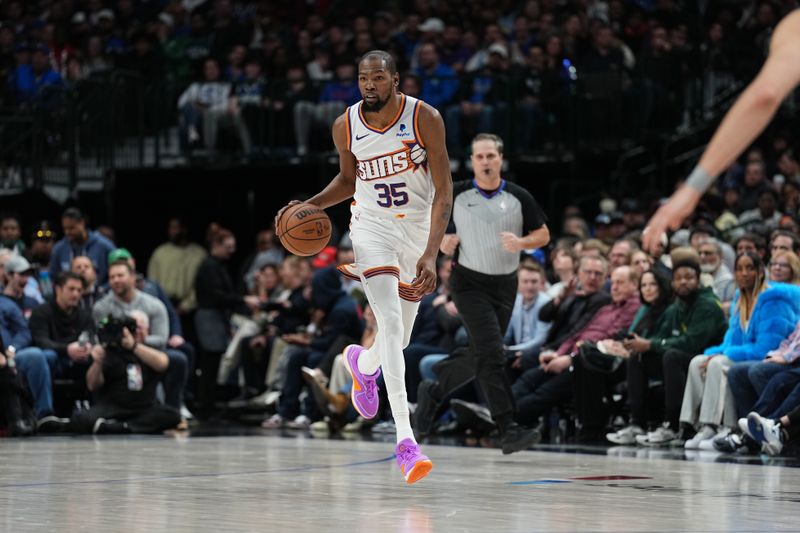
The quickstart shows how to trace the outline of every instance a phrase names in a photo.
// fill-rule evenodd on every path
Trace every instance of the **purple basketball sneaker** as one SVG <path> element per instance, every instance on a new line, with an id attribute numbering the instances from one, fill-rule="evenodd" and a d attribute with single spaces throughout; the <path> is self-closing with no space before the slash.
<path id="1" fill-rule="evenodd" d="M 346 347 L 343 354 L 345 363 L 352 377 L 352 385 L 351 396 L 353 405 L 358 413 L 365 419 L 371 419 L 375 417 L 378 411 L 379 403 L 377 379 L 381 374 L 380 368 L 373 375 L 365 375 L 360 372 L 358 366 L 358 359 L 360 355 L 364 350 L 362 346 L 353 344 Z"/>
<path id="2" fill-rule="evenodd" d="M 413 440 L 406 438 L 396 445 L 395 452 L 397 463 L 408 484 L 412 484 L 426 476 L 432 470 L 432 463 L 428 457 L 422 454 L 418 445 Z"/>

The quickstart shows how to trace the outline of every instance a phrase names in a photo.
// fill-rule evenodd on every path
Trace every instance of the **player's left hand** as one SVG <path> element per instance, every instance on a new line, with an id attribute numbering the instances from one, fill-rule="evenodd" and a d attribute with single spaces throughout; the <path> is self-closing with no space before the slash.
<path id="1" fill-rule="evenodd" d="M 500 232 L 501 241 L 502 245 L 505 250 L 512 253 L 517 253 L 523 249 L 522 243 L 522 239 L 510 232 Z"/>
<path id="2" fill-rule="evenodd" d="M 436 288 L 437 279 L 436 266 L 436 259 L 435 255 L 423 255 L 418 261 L 416 267 L 416 277 L 411 286 L 419 297 L 433 292 Z"/>
<path id="3" fill-rule="evenodd" d="M 659 207 L 648 223 L 642 235 L 643 248 L 647 251 L 652 253 L 656 251 L 663 234 L 669 229 L 674 231 L 679 228 L 684 219 L 692 213 L 697 205 L 701 196 L 694 188 L 684 185 L 674 193 L 666 203 Z"/>

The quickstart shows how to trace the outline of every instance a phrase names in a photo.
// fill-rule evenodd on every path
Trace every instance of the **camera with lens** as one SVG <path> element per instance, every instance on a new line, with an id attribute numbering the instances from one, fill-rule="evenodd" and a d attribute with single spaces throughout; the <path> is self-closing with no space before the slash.
<path id="1" fill-rule="evenodd" d="M 97 335 L 100 343 L 109 348 L 116 350 L 122 350 L 123 328 L 127 329 L 131 334 L 135 336 L 137 327 L 136 320 L 128 316 L 119 316 L 109 315 L 99 323 Z"/>

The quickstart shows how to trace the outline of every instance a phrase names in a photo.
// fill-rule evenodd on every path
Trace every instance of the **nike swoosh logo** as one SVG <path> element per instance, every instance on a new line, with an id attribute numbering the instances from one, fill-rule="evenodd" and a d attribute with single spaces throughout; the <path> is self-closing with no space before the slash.
<path id="1" fill-rule="evenodd" d="M 361 136 L 358 136 L 358 134 L 355 138 L 356 141 L 358 141 L 364 138 L 370 134 L 365 134 Z"/>

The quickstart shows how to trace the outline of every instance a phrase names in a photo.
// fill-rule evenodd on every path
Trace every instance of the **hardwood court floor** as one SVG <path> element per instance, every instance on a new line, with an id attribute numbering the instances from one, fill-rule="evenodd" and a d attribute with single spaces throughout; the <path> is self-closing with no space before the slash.
<path id="1" fill-rule="evenodd" d="M 74 437 L 0 440 L 0 531 L 216 532 L 220 531 L 361 532 L 429 533 L 447 531 L 510 532 L 559 531 L 652 531 L 735 532 L 800 531 L 800 469 L 781 466 L 713 462 L 697 455 L 698 461 L 675 461 L 666 453 L 613 448 L 601 455 L 547 451 L 528 451 L 504 457 L 497 449 L 428 445 L 423 448 L 435 464 L 432 474 L 413 486 L 406 486 L 392 457 L 393 443 L 320 439 L 304 435 L 287 437 L 274 434 L 208 437 Z M 619 479 L 575 479 L 600 477 L 623 477 Z"/>

